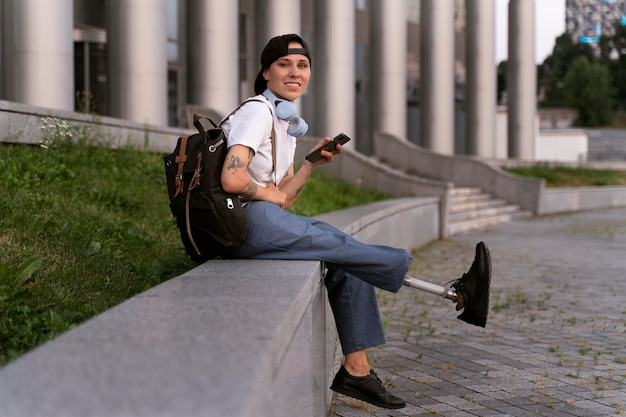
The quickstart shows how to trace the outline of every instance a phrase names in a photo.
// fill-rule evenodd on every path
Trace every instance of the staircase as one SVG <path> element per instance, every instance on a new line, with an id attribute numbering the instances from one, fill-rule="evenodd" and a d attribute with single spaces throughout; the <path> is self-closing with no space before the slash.
<path id="1" fill-rule="evenodd" d="M 533 213 L 521 209 L 518 205 L 509 204 L 504 200 L 492 198 L 489 194 L 484 193 L 480 188 L 461 187 L 457 188 L 455 187 L 449 192 L 448 207 L 448 235 L 452 236 L 474 230 L 478 230 L 519 219 L 530 217 Z"/>

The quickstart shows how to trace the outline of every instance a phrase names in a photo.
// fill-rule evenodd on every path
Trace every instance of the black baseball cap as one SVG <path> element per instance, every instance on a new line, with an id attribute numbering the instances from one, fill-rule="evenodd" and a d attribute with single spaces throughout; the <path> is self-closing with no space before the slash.
<path id="1" fill-rule="evenodd" d="M 263 50 L 260 58 L 261 64 L 261 69 L 258 74 L 255 81 L 254 88 L 256 94 L 260 94 L 264 92 L 267 86 L 267 81 L 263 78 L 263 71 L 270 67 L 273 62 L 284 56 L 291 54 L 301 54 L 307 57 L 311 64 L 311 54 L 309 46 L 306 43 L 298 34 L 287 34 L 274 37 L 268 43 Z M 289 42 L 297 42 L 301 44 L 303 48 L 289 48 Z"/>

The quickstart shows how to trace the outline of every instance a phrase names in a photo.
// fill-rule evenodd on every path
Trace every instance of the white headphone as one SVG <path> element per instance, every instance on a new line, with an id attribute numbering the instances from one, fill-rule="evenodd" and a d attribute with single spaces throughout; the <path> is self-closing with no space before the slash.
<path id="1" fill-rule="evenodd" d="M 297 109 L 294 103 L 290 101 L 278 99 L 269 89 L 266 89 L 263 94 L 272 104 L 274 106 L 276 114 L 278 118 L 289 122 L 287 133 L 297 138 L 303 136 L 308 131 L 308 125 L 305 120 L 297 116 Z"/>

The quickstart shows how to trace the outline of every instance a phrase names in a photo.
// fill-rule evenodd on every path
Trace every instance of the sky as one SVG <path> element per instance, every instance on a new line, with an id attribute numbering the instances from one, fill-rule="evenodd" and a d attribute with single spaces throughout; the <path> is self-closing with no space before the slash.
<path id="1" fill-rule="evenodd" d="M 555 39 L 565 31 L 565 0 L 535 0 L 535 24 L 536 28 L 535 41 L 535 59 L 536 63 L 541 63 L 546 57 L 550 55 L 555 43 Z M 508 39 L 508 6 L 509 0 L 496 0 L 496 64 L 507 59 Z"/>

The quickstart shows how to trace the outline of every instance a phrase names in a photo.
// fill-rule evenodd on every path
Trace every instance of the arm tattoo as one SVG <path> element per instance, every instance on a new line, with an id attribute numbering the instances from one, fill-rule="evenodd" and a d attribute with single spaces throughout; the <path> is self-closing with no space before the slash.
<path id="1" fill-rule="evenodd" d="M 227 166 L 227 169 L 237 171 L 238 169 L 247 167 L 250 163 L 254 155 L 254 151 L 251 149 L 249 149 L 248 158 L 247 162 L 245 164 L 240 157 L 236 155 L 232 155 L 230 161 Z"/>
<path id="2" fill-rule="evenodd" d="M 245 200 L 252 200 L 253 198 L 256 194 L 258 190 L 258 185 L 251 180 L 237 193 Z"/>
<path id="3" fill-rule="evenodd" d="M 236 171 L 241 168 L 243 168 L 246 166 L 243 162 L 238 156 L 234 155 L 232 155 L 229 163 L 227 167 L 228 170 L 232 170 Z"/>

